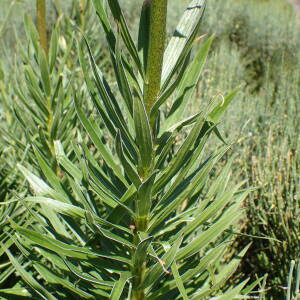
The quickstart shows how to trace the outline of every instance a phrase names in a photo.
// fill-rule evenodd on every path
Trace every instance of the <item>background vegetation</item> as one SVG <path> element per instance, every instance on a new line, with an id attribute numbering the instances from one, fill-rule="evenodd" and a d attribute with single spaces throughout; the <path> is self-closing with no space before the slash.
<path id="1" fill-rule="evenodd" d="M 300 139 L 299 62 L 300 55 L 299 26 L 290 5 L 285 0 L 210 0 L 202 24 L 201 33 L 216 36 L 197 90 L 197 100 L 189 106 L 187 114 L 197 112 L 210 98 L 221 97 L 236 87 L 241 85 L 241 90 L 221 125 L 223 134 L 229 140 L 236 137 L 237 143 L 231 151 L 234 156 L 233 169 L 233 179 L 237 182 L 246 179 L 249 187 L 256 187 L 244 205 L 244 217 L 239 224 L 243 234 L 237 234 L 227 258 L 239 252 L 251 241 L 252 244 L 231 281 L 236 282 L 251 277 L 252 281 L 259 277 L 266 276 L 262 286 L 261 299 L 290 299 L 297 294 L 299 279 L 296 266 L 288 281 L 290 267 L 294 260 L 299 265 L 299 230 L 300 164 L 299 143 Z M 26 191 L 27 185 L 15 168 L 17 162 L 25 160 L 27 165 L 35 164 L 31 151 L 21 142 L 25 139 L 23 130 L 16 118 L 18 109 L 24 112 L 24 104 L 16 93 L 15 86 L 25 94 L 30 94 L 23 85 L 26 80 L 23 70 L 24 58 L 19 47 L 28 43 L 23 24 L 23 17 L 19 12 L 26 12 L 34 17 L 32 1 L 2 1 L 0 32 L 1 43 L 0 47 L 0 108 L 1 112 L 0 127 L 0 202 L 11 198 L 13 194 Z M 108 60 L 108 51 L 105 47 L 104 38 L 95 16 L 87 5 L 85 13 L 81 10 L 76 1 L 71 1 L 59 10 L 59 1 L 54 1 L 49 7 L 48 25 L 61 22 L 62 26 L 59 41 L 61 50 L 71 44 L 74 33 L 72 25 L 80 26 L 89 38 L 96 59 L 113 81 L 112 68 Z M 64 63 L 63 71 L 53 69 L 53 76 L 64 75 L 66 80 L 71 72 L 83 99 L 87 92 L 82 86 L 82 75 L 78 69 L 78 62 L 75 50 L 71 49 L 65 60 L 63 50 L 58 56 Z M 0 263 L 2 270 L 0 280 L 0 290 L 8 285 L 15 286 L 16 279 L 11 266 L 6 263 L 7 259 L 2 250 Z M 5 216 L 14 211 L 15 219 L 22 226 L 24 209 L 13 204 L 9 207 L 5 206 L 1 207 L 0 231 L 7 223 Z M 134 1 L 122 0 L 132 28 L 136 28 L 139 15 L 139 8 Z M 173 27 L 187 1 L 181 1 L 176 6 L 170 3 L 169 29 Z M 95 114 L 91 104 L 86 104 L 86 112 L 91 115 Z M 71 160 L 76 156 L 71 148 L 67 152 Z M 40 134 L 37 127 L 31 129 L 34 137 Z M 6 240 L 1 241 L 13 250 L 15 246 L 7 244 Z M 76 132 L 69 128 L 67 132 L 76 136 Z M 19 144 L 22 151 L 17 151 L 14 144 Z M 65 148 L 70 146 L 66 135 Z M 67 17 L 59 19 L 64 11 Z M 57 167 L 53 162 L 53 169 L 58 173 Z M 289 284 L 291 294 L 287 293 Z M 32 58 L 37 53 L 31 52 Z"/>

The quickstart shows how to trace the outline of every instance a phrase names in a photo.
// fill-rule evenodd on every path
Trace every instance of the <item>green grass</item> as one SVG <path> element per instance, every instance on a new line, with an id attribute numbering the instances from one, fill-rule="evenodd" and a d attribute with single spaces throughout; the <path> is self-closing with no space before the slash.
<path id="1" fill-rule="evenodd" d="M 241 135 L 235 148 L 238 153 L 235 161 L 236 171 L 243 178 L 249 179 L 249 186 L 258 187 L 257 191 L 251 193 L 245 208 L 246 218 L 243 225 L 244 233 L 271 239 L 255 239 L 239 272 L 252 276 L 268 274 L 266 299 L 283 299 L 291 260 L 299 261 L 299 220 L 297 216 L 299 211 L 299 178 L 300 158 L 299 154 L 300 130 L 299 113 L 300 107 L 299 72 L 300 62 L 299 29 L 290 6 L 284 1 L 227 1 L 223 3 L 216 1 L 211 1 L 209 12 L 204 22 L 216 32 L 218 44 L 212 53 L 207 65 L 206 75 L 199 87 L 199 99 L 208 93 L 212 97 L 242 83 L 243 87 L 238 100 L 231 108 L 223 124 L 223 130 L 228 137 Z M 249 241 L 249 237 L 239 238 L 237 244 Z M 215 11 L 215 2 L 219 3 L 219 9 Z M 226 20 L 220 16 L 225 13 Z M 270 15 L 270 6 L 273 7 Z"/>

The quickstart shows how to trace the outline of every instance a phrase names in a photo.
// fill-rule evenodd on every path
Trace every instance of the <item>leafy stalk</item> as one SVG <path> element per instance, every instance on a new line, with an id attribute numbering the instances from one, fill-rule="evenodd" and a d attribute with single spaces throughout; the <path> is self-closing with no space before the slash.
<path id="1" fill-rule="evenodd" d="M 147 120 L 150 115 L 151 109 L 159 94 L 160 90 L 163 61 L 165 46 L 166 30 L 167 8 L 168 0 L 151 0 L 150 2 L 146 1 L 143 6 L 150 5 L 150 18 L 149 47 L 145 63 L 146 74 L 144 82 L 144 103 L 146 110 L 144 115 L 138 112 L 138 115 L 141 116 L 144 121 L 140 122 L 153 127 L 155 120 L 155 118 L 148 123 Z M 147 231 L 148 223 L 148 216 L 151 206 L 151 198 L 153 184 L 156 176 L 152 174 L 148 179 L 143 182 L 138 191 L 137 198 L 137 214 L 138 216 L 136 222 L 137 230 Z M 138 142 L 141 141 L 140 149 L 142 149 L 141 154 L 145 154 L 144 162 L 145 168 L 142 169 L 142 176 L 150 174 L 152 156 L 154 151 L 152 141 L 150 128 L 146 128 L 141 125 L 136 127 L 137 131 Z M 138 265 L 133 265 L 133 283 L 132 300 L 143 300 L 145 296 L 144 288 L 142 288 L 144 279 L 146 272 L 146 266 L 147 256 L 144 255 L 142 260 L 138 260 Z M 139 133 L 144 133 L 148 131 L 151 135 L 147 137 L 139 137 Z M 136 232 L 136 242 L 140 241 L 138 234 Z M 138 255 L 138 247 L 134 255 Z M 142 109 L 141 105 L 135 105 Z M 143 150 L 141 146 L 146 146 Z M 142 130 L 138 130 L 140 126 Z"/>
<path id="2" fill-rule="evenodd" d="M 167 9 L 168 0 L 151 0 L 150 3 L 150 27 L 149 48 L 147 61 L 146 66 L 146 73 L 144 85 L 144 100 L 147 112 L 149 114 L 153 104 L 158 96 L 160 90 L 161 78 L 163 63 L 163 57 L 165 46 L 166 29 Z"/>
<path id="3" fill-rule="evenodd" d="M 249 191 L 240 191 L 241 185 L 233 186 L 230 176 L 230 163 L 220 172 L 216 172 L 218 162 L 229 149 L 227 145 L 207 154 L 207 140 L 213 132 L 218 134 L 217 125 L 232 98 L 228 97 L 220 104 L 213 100 L 199 112 L 183 120 L 184 108 L 195 91 L 212 39 L 208 40 L 193 58 L 191 49 L 197 35 L 205 5 L 205 0 L 191 0 L 165 52 L 164 50 L 167 12 L 167 0 L 150 0 L 144 2 L 140 25 L 138 45 L 135 44 L 118 0 L 92 0 L 105 32 L 112 66 L 117 80 L 118 89 L 114 88 L 103 69 L 93 47 L 86 38 L 79 46 L 80 63 L 88 92 L 97 110 L 98 118 L 93 118 L 94 114 L 86 111 L 84 93 L 80 93 L 81 86 L 76 86 L 75 109 L 84 129 L 77 128 L 78 140 L 68 147 L 70 139 L 64 137 L 70 126 L 64 127 L 55 120 L 66 120 L 73 125 L 73 107 L 68 101 L 61 107 L 68 95 L 64 81 L 58 80 L 57 87 L 50 85 L 55 67 L 56 43 L 52 43 L 49 51 L 50 61 L 47 65 L 45 53 L 38 56 L 41 69 L 36 76 L 32 68 L 27 67 L 27 77 L 33 88 L 28 91 L 35 97 L 40 114 L 35 114 L 31 106 L 26 106 L 47 133 L 40 132 L 37 138 L 34 154 L 38 161 L 43 177 L 23 166 L 19 167 L 36 196 L 24 198 L 24 205 L 31 210 L 35 220 L 29 228 L 23 228 L 11 220 L 12 229 L 18 232 L 17 245 L 23 253 L 34 254 L 17 263 L 11 259 L 15 266 L 22 270 L 31 257 L 37 257 L 31 264 L 36 271 L 19 272 L 26 283 L 38 296 L 42 287 L 52 292 L 55 299 L 68 299 L 75 295 L 81 299 L 106 299 L 155 300 L 167 297 L 171 299 L 205 299 L 218 295 L 225 299 L 239 298 L 245 282 L 234 288 L 220 290 L 226 281 L 235 271 L 247 247 L 237 257 L 224 266 L 221 259 L 231 237 L 224 232 L 235 224 L 241 215 L 240 206 Z M 55 160 L 63 172 L 63 178 L 47 165 L 48 149 L 47 137 L 51 145 L 54 140 Z M 169 99 L 175 99 L 170 112 L 165 114 L 168 118 L 160 120 L 159 115 L 160 107 Z M 27 27 L 33 37 L 33 46 L 37 48 L 38 35 L 29 23 Z M 58 284 L 64 286 L 58 294 L 54 289 Z M 163 65 L 165 69 L 166 80 L 161 80 Z M 49 119 L 50 111 L 55 111 L 53 120 Z M 113 17 L 116 26 L 112 26 L 109 15 Z M 45 120 L 51 121 L 47 129 L 44 124 Z M 27 105 L 25 95 L 22 102 Z"/>

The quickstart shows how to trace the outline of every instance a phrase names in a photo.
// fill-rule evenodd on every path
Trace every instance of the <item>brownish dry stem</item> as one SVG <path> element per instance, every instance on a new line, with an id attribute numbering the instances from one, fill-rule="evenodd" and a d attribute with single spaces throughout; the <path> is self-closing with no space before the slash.
<path id="1" fill-rule="evenodd" d="M 37 21 L 38 30 L 39 34 L 39 38 L 41 47 L 43 48 L 47 56 L 48 54 L 48 46 L 47 35 L 46 16 L 46 4 L 45 0 L 36 0 Z"/>

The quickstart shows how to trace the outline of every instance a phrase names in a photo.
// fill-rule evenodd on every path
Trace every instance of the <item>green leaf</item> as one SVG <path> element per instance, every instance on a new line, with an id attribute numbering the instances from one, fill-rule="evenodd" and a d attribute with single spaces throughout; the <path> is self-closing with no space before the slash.
<path id="1" fill-rule="evenodd" d="M 87 213 L 86 215 L 89 222 L 95 226 L 99 232 L 100 233 L 106 238 L 113 241 L 118 243 L 129 248 L 130 249 L 134 249 L 135 247 L 135 245 L 129 241 L 122 237 L 109 231 L 110 230 L 105 230 L 105 229 L 100 227 L 95 221 L 95 217 L 94 219 L 91 213 Z"/>
<path id="2" fill-rule="evenodd" d="M 34 267 L 37 271 L 43 278 L 43 279 L 47 281 L 47 284 L 51 284 L 60 285 L 66 288 L 72 292 L 78 295 L 83 299 L 93 299 L 94 297 L 90 294 L 85 292 L 77 287 L 68 280 L 63 278 L 62 277 L 55 274 L 48 269 L 44 266 L 38 263 L 34 263 Z"/>
<path id="3" fill-rule="evenodd" d="M 209 205 L 202 205 L 202 202 L 200 209 L 195 212 L 195 219 L 188 224 L 183 230 L 185 235 L 189 234 L 198 228 L 216 214 L 222 211 L 226 205 L 230 203 L 233 199 L 234 194 L 235 194 L 243 183 L 241 183 L 241 184 L 235 187 L 226 193 L 221 196 L 216 198 L 217 199 L 208 198 L 206 202 L 206 204 L 211 201 L 213 202 Z M 248 196 L 246 192 L 244 196 L 242 199 L 246 196 Z"/>
<path id="4" fill-rule="evenodd" d="M 121 8 L 119 4 L 118 0 L 107 0 L 108 3 L 111 11 L 119 30 L 120 30 L 124 43 L 132 58 L 139 70 L 141 75 L 143 76 L 143 70 L 142 65 L 139 58 L 138 52 L 133 41 L 127 25 Z"/>
<path id="5" fill-rule="evenodd" d="M 117 39 L 117 47 L 115 51 L 115 57 L 116 55 L 115 62 L 115 72 L 117 79 L 120 92 L 122 96 L 128 112 L 127 114 L 128 118 L 129 125 L 133 124 L 133 118 L 132 120 L 133 112 L 133 101 L 134 103 L 133 93 L 130 87 L 127 74 L 126 75 L 125 67 L 123 63 L 122 55 L 122 51 L 119 39 Z"/>
<path id="6" fill-rule="evenodd" d="M 22 165 L 18 165 L 18 167 L 23 174 L 29 182 L 33 189 L 37 195 L 43 195 L 52 194 L 50 193 L 54 190 L 52 188 L 48 186 L 45 182 L 35 175 L 29 171 L 24 167 Z"/>
<path id="7" fill-rule="evenodd" d="M 72 177 L 80 182 L 82 182 L 81 181 L 83 177 L 81 170 L 76 167 L 67 157 L 64 152 L 63 147 L 60 141 L 54 141 L 54 146 L 56 157 L 58 162 Z"/>
<path id="8" fill-rule="evenodd" d="M 136 144 L 138 145 L 139 151 L 141 171 L 142 174 L 151 166 L 153 155 L 152 151 L 153 147 L 153 143 L 151 129 L 147 113 L 144 105 L 140 99 L 136 99 L 134 103 L 134 117 L 136 137 Z"/>
<path id="9" fill-rule="evenodd" d="M 239 294 L 244 287 L 247 283 L 250 280 L 245 280 L 237 286 L 235 288 L 231 289 L 222 295 L 211 298 L 211 300 L 231 300 L 236 299 L 241 297 L 241 295 Z M 191 299 L 197 300 L 199 296 L 198 295 L 194 297 Z"/>
<path id="10" fill-rule="evenodd" d="M 49 50 L 49 70 L 51 74 L 52 72 L 57 58 L 58 48 L 58 44 L 59 34 L 58 27 L 56 27 L 53 31 L 51 37 L 50 45 Z"/>
<path id="11" fill-rule="evenodd" d="M 42 180 L 27 169 L 24 167 L 18 164 L 18 167 L 25 177 L 31 186 L 37 196 L 45 196 L 49 195 L 63 202 L 68 203 L 69 203 L 69 200 L 65 193 L 63 194 L 60 193 L 53 189 L 49 186 Z"/>
<path id="12" fill-rule="evenodd" d="M 131 274 L 130 272 L 125 272 L 121 273 L 119 280 L 116 282 L 112 290 L 110 297 L 111 300 L 117 300 L 121 299 L 122 293 L 124 289 L 125 285 L 129 278 L 130 278 Z"/>
<path id="13" fill-rule="evenodd" d="M 165 128 L 167 128 L 171 126 L 183 117 L 185 111 L 187 106 L 188 106 L 188 102 L 192 97 L 194 93 L 201 75 L 207 56 L 214 38 L 214 36 L 208 39 L 200 49 L 188 67 L 185 71 L 184 75 L 181 82 L 179 84 L 177 91 L 177 97 L 174 103 L 171 108 L 167 118 L 164 124 Z"/>
<path id="14" fill-rule="evenodd" d="M 0 289 L 0 296 L 3 296 L 5 300 L 5 294 L 8 298 L 10 296 L 8 295 L 18 296 L 27 297 L 27 299 L 33 299 L 31 294 L 24 288 L 13 288 L 9 289 Z"/>
<path id="15" fill-rule="evenodd" d="M 123 114 L 118 103 L 102 73 L 97 66 L 88 43 L 85 38 L 85 43 L 87 47 L 94 76 L 94 81 L 98 91 L 100 97 L 103 102 L 105 109 L 106 113 L 103 119 L 108 127 L 111 126 L 115 127 L 120 130 L 127 149 L 128 149 L 133 157 L 136 157 L 136 147 L 133 139 L 129 132 L 127 124 L 123 116 Z M 107 125 L 107 118 L 111 119 Z M 101 115 L 103 116 L 103 112 Z"/>
<path id="16" fill-rule="evenodd" d="M 188 55 L 185 60 L 180 69 L 177 76 L 173 82 L 166 88 L 164 89 L 162 88 L 160 94 L 154 104 L 151 110 L 151 118 L 155 118 L 159 111 L 160 106 L 164 104 L 172 95 L 174 92 L 178 87 L 183 78 L 189 63 L 190 57 L 190 55 Z"/>
<path id="17" fill-rule="evenodd" d="M 80 279 L 84 281 L 90 282 L 90 283 L 105 287 L 109 287 L 109 288 L 113 287 L 113 282 L 109 281 L 99 280 L 93 276 L 90 275 L 86 273 L 81 272 L 83 271 L 75 267 L 76 266 L 69 261 L 62 257 L 62 259 L 69 270 L 69 271 L 75 275 Z M 107 299 L 108 298 L 108 294 L 100 289 L 98 288 L 95 290 L 92 291 L 106 298 Z"/>
<path id="18" fill-rule="evenodd" d="M 180 276 L 176 262 L 174 261 L 171 266 L 172 273 L 175 279 L 176 284 L 178 289 L 179 290 L 181 295 L 184 300 L 189 300 L 189 298 L 186 291 L 183 283 Z"/>
<path id="19" fill-rule="evenodd" d="M 207 230 L 203 232 L 198 234 L 195 238 L 184 247 L 180 249 L 180 250 L 176 257 L 177 260 L 183 259 L 193 255 L 198 252 L 204 247 L 210 243 L 216 240 L 217 237 L 224 232 L 227 228 L 241 217 L 240 204 L 239 202 L 227 210 L 227 212 L 223 214 L 219 221 L 214 224 Z"/>
<path id="20" fill-rule="evenodd" d="M 116 145 L 116 151 L 119 157 L 125 172 L 128 177 L 134 185 L 138 188 L 141 184 L 142 183 L 141 179 L 138 174 L 135 167 L 132 164 L 127 158 L 124 153 L 123 147 L 123 143 L 120 131 L 118 131 L 116 137 L 115 141 Z"/>
<path id="21" fill-rule="evenodd" d="M 47 205 L 55 211 L 61 214 L 72 217 L 73 218 L 84 219 L 85 221 L 87 211 L 77 206 L 61 202 L 50 198 L 44 197 L 27 197 L 25 200 L 29 202 L 45 204 L 43 205 L 47 206 Z M 113 228 L 118 229 L 124 232 L 131 234 L 130 230 L 124 227 L 110 223 L 110 222 L 95 215 L 93 215 L 94 219 L 98 223 L 102 226 L 106 226 L 110 228 Z"/>
<path id="22" fill-rule="evenodd" d="M 209 120 L 215 123 L 217 123 L 221 120 L 223 115 L 227 109 L 230 104 L 239 92 L 239 89 L 237 89 L 233 91 L 224 98 L 222 98 L 222 101 L 214 108 L 210 114 L 209 113 L 208 120 Z"/>
<path id="23" fill-rule="evenodd" d="M 202 164 L 194 174 L 193 178 L 188 178 L 184 181 L 182 183 L 168 198 L 162 199 L 157 207 L 153 210 L 150 224 L 149 233 L 155 231 L 160 227 L 162 222 L 169 217 L 169 215 L 173 213 L 175 209 L 179 207 L 185 200 L 190 199 L 193 194 L 198 191 L 202 189 L 206 182 L 208 176 L 214 165 L 214 160 L 208 160 Z"/>
<path id="24" fill-rule="evenodd" d="M 39 64 L 41 76 L 42 81 L 43 89 L 47 97 L 50 97 L 51 93 L 50 71 L 50 70 L 45 52 L 46 51 L 39 51 Z"/>
<path id="25" fill-rule="evenodd" d="M 153 284 L 160 279 L 161 276 L 165 274 L 165 270 L 169 268 L 173 262 L 177 254 L 182 241 L 182 238 L 178 238 L 166 253 L 161 257 L 159 262 L 158 262 L 153 266 L 149 269 L 142 284 L 141 288 L 145 288 L 148 287 Z M 163 264 L 163 268 L 162 266 L 161 264 Z"/>
<path id="26" fill-rule="evenodd" d="M 38 160 L 40 167 L 43 173 L 47 179 L 48 181 L 52 186 L 55 189 L 60 193 L 66 196 L 67 198 L 67 195 L 64 190 L 60 182 L 60 181 L 56 175 L 46 162 L 41 153 L 36 147 L 34 147 L 34 151 L 35 155 Z"/>
<path id="27" fill-rule="evenodd" d="M 195 0 L 191 1 L 181 19 L 169 43 L 165 52 L 164 58 L 164 62 L 162 76 L 162 83 L 168 82 L 169 80 L 177 69 L 178 65 L 183 61 L 190 50 L 191 45 L 195 38 L 200 26 L 200 23 L 205 7 L 206 0 Z"/>
<path id="28" fill-rule="evenodd" d="M 138 217 L 145 218 L 147 218 L 152 204 L 152 191 L 154 182 L 158 171 L 156 171 L 146 180 L 141 184 L 138 190 L 137 197 L 137 211 Z"/>
<path id="29" fill-rule="evenodd" d="M 7 248 L 1 243 L 1 246 L 5 251 L 10 260 L 22 278 L 42 299 L 49 300 L 56 300 L 58 299 L 53 296 L 45 289 L 32 277 L 30 273 L 26 271 L 24 267 L 18 262 Z"/>
<path id="30" fill-rule="evenodd" d="M 99 93 L 97 93 L 96 88 L 89 75 L 89 71 L 85 59 L 83 51 L 83 47 L 82 43 L 78 43 L 77 48 L 78 46 L 78 51 L 80 64 L 83 72 L 85 81 L 88 89 L 89 94 L 101 118 L 105 124 L 111 135 L 114 136 L 116 135 L 115 124 L 114 126 L 113 122 L 110 117 L 109 117 L 99 96 Z"/>
<path id="31" fill-rule="evenodd" d="M 183 166 L 183 165 L 187 163 L 189 159 L 187 156 L 189 154 L 188 152 L 194 143 L 196 142 L 197 138 L 201 131 L 201 127 L 204 125 L 203 112 L 198 118 L 192 129 L 178 150 L 176 154 L 172 158 L 172 159 L 168 165 L 160 175 L 155 185 L 155 192 L 159 191 L 166 183 L 170 181 Z"/>
<path id="32" fill-rule="evenodd" d="M 138 245 L 133 257 L 133 264 L 136 268 L 140 268 L 141 265 L 146 261 L 148 253 L 148 251 L 147 251 L 153 240 L 153 237 L 151 236 L 142 240 Z M 135 271 L 134 273 L 136 273 Z"/>
<path id="33" fill-rule="evenodd" d="M 124 177 L 120 171 L 120 169 L 115 162 L 115 160 L 113 156 L 103 143 L 102 143 L 101 139 L 96 132 L 93 127 L 89 120 L 86 117 L 84 113 L 80 107 L 78 101 L 75 101 L 76 110 L 78 114 L 80 120 L 82 124 L 91 138 L 93 142 L 101 154 L 103 158 L 107 164 L 117 175 L 124 184 L 127 185 L 127 183 Z"/>
<path id="34" fill-rule="evenodd" d="M 209 264 L 216 264 L 224 252 L 226 248 L 225 244 L 222 245 L 208 251 L 206 255 L 202 257 L 201 258 L 200 262 L 195 266 L 193 268 L 189 268 L 185 273 L 181 275 L 181 280 L 182 282 L 187 284 L 192 281 L 197 277 L 206 272 L 207 268 Z M 171 280 L 173 281 L 168 282 L 168 285 L 161 288 L 157 291 L 153 293 L 151 299 L 156 299 L 159 295 L 163 295 L 176 288 L 177 288 L 177 284 L 175 280 Z"/>
<path id="35" fill-rule="evenodd" d="M 35 51 L 36 55 L 39 51 L 37 50 L 40 49 L 38 42 L 39 40 L 39 35 L 34 24 L 27 14 L 26 16 L 25 14 L 24 19 L 25 29 L 27 38 L 32 41 Z"/>
<path id="36" fill-rule="evenodd" d="M 147 62 L 149 46 L 150 26 L 150 2 L 148 1 L 144 1 L 141 12 L 139 28 L 138 41 L 138 50 L 140 58 L 143 64 L 143 68 L 144 72 L 146 71 L 147 67 Z"/>
<path id="37" fill-rule="evenodd" d="M 108 218 L 109 221 L 115 223 L 119 223 L 122 219 L 128 210 L 123 207 L 123 205 L 119 205 L 113 209 Z M 131 206 L 131 204 L 135 198 L 136 193 L 136 189 L 133 183 L 127 190 L 124 194 L 120 200 L 120 202 L 129 207 Z"/>
<path id="38" fill-rule="evenodd" d="M 80 247 L 71 245 L 52 238 L 31 230 L 27 229 L 14 225 L 14 229 L 18 232 L 32 244 L 38 247 L 43 247 L 47 249 L 51 250 L 62 256 L 88 261 L 89 257 L 99 257 L 120 262 L 131 265 L 131 261 L 127 258 L 114 255 L 109 255 L 105 253 L 92 251 L 85 247 Z"/>

